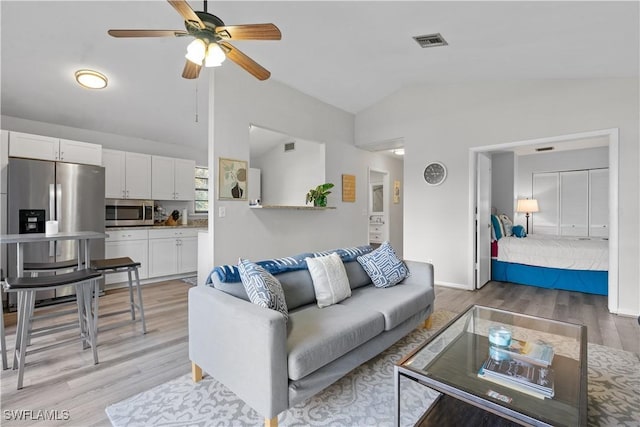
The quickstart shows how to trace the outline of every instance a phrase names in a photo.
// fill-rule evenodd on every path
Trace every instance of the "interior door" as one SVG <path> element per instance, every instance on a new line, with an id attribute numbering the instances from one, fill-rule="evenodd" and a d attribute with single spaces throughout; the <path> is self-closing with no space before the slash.
<path id="1" fill-rule="evenodd" d="M 482 288 L 485 284 L 491 280 L 491 221 L 490 217 L 491 213 L 491 171 L 492 161 L 490 155 L 483 153 L 478 153 L 477 162 L 477 177 L 476 182 L 477 186 L 476 193 L 477 197 L 476 204 L 476 281 L 475 285 L 476 289 Z"/>

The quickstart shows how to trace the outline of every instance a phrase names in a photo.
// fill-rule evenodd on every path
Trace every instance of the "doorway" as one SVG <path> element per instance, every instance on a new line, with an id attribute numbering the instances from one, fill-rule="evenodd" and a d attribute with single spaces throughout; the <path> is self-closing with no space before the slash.
<path id="1" fill-rule="evenodd" d="M 389 173 L 386 171 L 371 169 L 370 167 L 368 175 L 368 210 L 369 232 L 369 244 L 374 247 L 377 247 L 385 241 L 389 240 L 389 220 L 390 216 L 389 211 Z"/>
<path id="2" fill-rule="evenodd" d="M 476 283 L 477 274 L 487 274 L 478 272 L 475 270 L 485 268 L 476 261 L 486 255 L 480 251 L 490 251 L 490 245 L 476 244 L 476 238 L 479 234 L 480 229 L 488 226 L 478 220 L 481 214 L 480 210 L 487 210 L 478 205 L 479 185 L 478 179 L 479 155 L 497 151 L 513 149 L 521 147 L 552 143 L 557 144 L 589 138 L 604 137 L 608 138 L 609 154 L 609 263 L 608 286 L 608 308 L 610 312 L 617 313 L 619 308 L 618 293 L 618 145 L 618 128 L 596 131 L 514 142 L 489 146 L 471 148 L 469 152 L 469 162 L 470 166 L 469 181 L 470 194 L 469 198 L 470 238 L 469 246 L 471 253 L 469 258 L 473 261 L 468 274 L 470 284 Z"/>

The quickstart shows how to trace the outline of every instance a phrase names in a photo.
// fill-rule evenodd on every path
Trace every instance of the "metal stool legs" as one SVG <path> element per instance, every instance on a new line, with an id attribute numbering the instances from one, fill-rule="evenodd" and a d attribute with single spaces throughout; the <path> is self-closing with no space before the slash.
<path id="1" fill-rule="evenodd" d="M 0 313 L 1 317 L 0 318 L 0 347 L 2 362 L 2 370 L 8 369 L 8 363 L 6 351 L 6 341 L 5 334 L 4 317 L 4 313 L 0 305 Z"/>
<path id="2" fill-rule="evenodd" d="M 138 309 L 141 321 L 143 334 L 146 334 L 146 324 L 144 314 L 143 302 L 140 282 L 138 268 L 134 267 L 128 269 L 128 277 L 130 300 L 131 310 L 131 314 L 132 320 L 135 320 L 135 309 Z M 132 277 L 131 272 L 133 269 L 135 276 L 135 285 L 137 293 L 138 304 L 136 304 L 133 297 L 132 286 Z"/>

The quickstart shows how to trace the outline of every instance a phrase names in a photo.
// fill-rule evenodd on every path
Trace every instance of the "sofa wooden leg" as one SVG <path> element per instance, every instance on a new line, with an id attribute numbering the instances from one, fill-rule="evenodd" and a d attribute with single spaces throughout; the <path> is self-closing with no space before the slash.
<path id="1" fill-rule="evenodd" d="M 278 425 L 278 419 L 276 415 L 275 417 L 274 417 L 270 419 L 265 418 L 265 427 L 277 427 Z"/>
<path id="2" fill-rule="evenodd" d="M 192 378 L 193 382 L 198 382 L 202 380 L 203 374 L 202 368 L 193 362 L 192 363 Z"/>
<path id="3" fill-rule="evenodd" d="M 423 325 L 425 329 L 431 329 L 433 321 L 433 316 L 431 315 L 426 319 L 425 320 Z"/>

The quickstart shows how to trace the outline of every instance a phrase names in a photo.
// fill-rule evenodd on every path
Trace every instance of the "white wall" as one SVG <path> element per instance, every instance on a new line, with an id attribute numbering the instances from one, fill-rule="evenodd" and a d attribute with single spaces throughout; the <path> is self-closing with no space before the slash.
<path id="1" fill-rule="evenodd" d="M 517 198 L 531 198 L 533 185 L 532 180 L 533 173 L 542 172 L 552 172 L 604 168 L 609 167 L 609 146 L 584 149 L 542 153 L 517 156 L 516 161 L 517 166 L 516 189 Z M 513 223 L 525 224 L 525 214 L 516 214 L 516 218 Z"/>
<path id="2" fill-rule="evenodd" d="M 325 147 L 322 143 L 298 140 L 295 144 L 295 150 L 284 152 L 282 144 L 277 145 L 262 156 L 256 166 L 261 169 L 262 195 L 261 193 L 262 205 L 305 205 L 306 195 L 310 189 L 314 188 L 321 184 L 325 183 Z M 339 189 L 334 187 L 332 193 Z"/>
<path id="3" fill-rule="evenodd" d="M 236 66 L 216 68 L 213 102 L 214 119 L 212 148 L 216 177 L 218 157 L 249 159 L 249 122 L 308 140 L 325 142 L 326 156 L 326 181 L 336 184 L 327 204 L 337 209 L 320 211 L 249 209 L 247 202 L 213 200 L 213 212 L 217 214 L 219 206 L 226 209 L 225 217 L 215 216 L 213 223 L 214 235 L 214 264 L 236 263 L 240 256 L 255 260 L 296 254 L 303 252 L 366 244 L 368 240 L 367 194 L 368 168 L 397 171 L 397 161 L 386 156 L 358 149 L 353 144 L 354 116 L 283 85 L 272 79 L 260 82 Z M 356 203 L 342 202 L 341 174 L 356 175 Z"/>
<path id="4" fill-rule="evenodd" d="M 515 162 L 515 156 L 513 152 L 508 152 L 504 153 L 494 153 L 491 158 L 492 162 L 492 207 L 495 207 L 497 214 L 505 214 L 513 220 L 514 216 L 514 207 L 515 201 L 514 196 L 515 174 L 514 170 Z"/>
<path id="5" fill-rule="evenodd" d="M 619 247 L 619 312 L 640 314 L 639 275 L 638 261 L 640 257 L 638 223 L 639 205 L 638 179 L 639 139 L 639 90 L 637 78 L 620 79 L 559 80 L 498 82 L 432 86 L 426 85 L 407 88 L 392 95 L 356 115 L 356 144 L 403 137 L 405 145 L 404 181 L 405 193 L 404 253 L 406 258 L 419 260 L 434 259 L 436 282 L 468 287 L 467 276 L 471 262 L 468 244 L 470 237 L 468 204 L 469 196 L 469 148 L 611 128 L 619 128 L 619 198 L 622 202 L 619 209 Z M 448 177 L 441 186 L 428 187 L 422 177 L 424 167 L 429 160 L 441 160 L 448 168 Z"/>
<path id="6" fill-rule="evenodd" d="M 200 148 L 182 144 L 179 140 L 174 144 L 169 144 L 113 133 L 108 133 L 30 120 L 2 115 L 1 120 L 1 128 L 7 130 L 86 142 L 100 144 L 105 148 L 140 153 L 195 160 L 198 165 L 206 166 L 207 150 L 207 141 L 202 141 Z"/>

